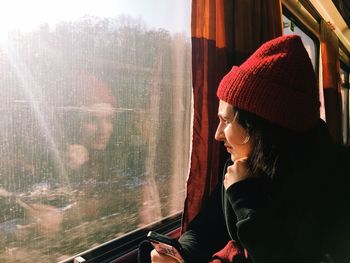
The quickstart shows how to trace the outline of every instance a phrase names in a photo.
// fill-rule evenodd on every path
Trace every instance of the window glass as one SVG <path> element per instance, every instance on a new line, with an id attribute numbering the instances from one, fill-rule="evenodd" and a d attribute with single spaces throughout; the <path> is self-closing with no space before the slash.
<path id="1" fill-rule="evenodd" d="M 343 143 L 346 144 L 348 143 L 349 123 L 349 74 L 348 72 L 341 68 L 340 71 L 341 90 L 342 106 L 342 129 Z"/>
<path id="2" fill-rule="evenodd" d="M 286 16 L 282 15 L 283 19 L 283 25 L 284 31 L 282 32 L 286 35 L 291 34 L 296 34 L 300 36 L 304 45 L 304 46 L 308 53 L 314 67 L 314 68 L 316 72 L 317 67 L 316 62 L 316 45 L 313 39 L 309 36 L 292 21 L 288 18 Z"/>
<path id="3" fill-rule="evenodd" d="M 136 0 L 122 0 L 76 1 L 12 0 L 0 9 L 0 211 L 0 262 L 57 262 L 180 211 L 183 207 L 186 180 L 188 172 L 190 147 L 192 83 L 191 76 L 190 1 Z"/>
<path id="4" fill-rule="evenodd" d="M 317 66 L 316 60 L 317 62 L 317 56 L 321 61 L 321 57 L 320 54 L 316 54 L 317 46 L 316 47 L 316 42 L 299 27 L 290 19 L 284 15 L 282 15 L 283 21 L 284 34 L 288 35 L 289 34 L 296 34 L 300 36 L 306 50 L 307 51 L 313 65 L 314 69 L 316 73 L 319 77 L 319 83 L 322 83 L 322 75 L 321 68 Z M 319 85 L 319 97 L 321 105 L 320 108 L 320 119 L 321 117 L 324 121 L 326 120 L 325 113 L 325 107 L 323 90 L 322 85 Z"/>

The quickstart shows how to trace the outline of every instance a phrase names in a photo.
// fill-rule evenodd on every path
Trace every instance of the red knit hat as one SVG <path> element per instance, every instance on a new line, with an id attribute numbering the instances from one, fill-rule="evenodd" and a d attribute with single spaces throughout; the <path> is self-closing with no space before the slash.
<path id="1" fill-rule="evenodd" d="M 319 108 L 320 106 L 317 82 L 314 70 L 312 64 L 308 55 L 299 36 L 295 35 L 289 35 L 276 38 L 264 44 L 257 50 L 239 67 L 234 66 L 231 70 L 221 81 L 217 93 L 218 98 L 230 104 L 234 107 L 248 111 L 257 115 L 273 123 L 283 127 L 298 131 L 304 131 L 314 126 L 317 122 L 319 118 Z"/>
<path id="2" fill-rule="evenodd" d="M 89 105 L 101 103 L 108 103 L 115 107 L 116 105 L 116 99 L 113 95 L 111 89 L 106 83 L 92 75 L 84 72 L 82 72 L 76 76 L 72 83 L 72 96 L 71 100 L 73 100 L 74 104 L 78 104 L 80 106 L 85 105 Z"/>

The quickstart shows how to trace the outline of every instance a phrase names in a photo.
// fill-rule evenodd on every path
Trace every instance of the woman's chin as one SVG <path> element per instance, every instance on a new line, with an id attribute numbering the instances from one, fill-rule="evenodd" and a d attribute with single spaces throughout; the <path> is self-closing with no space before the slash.
<path id="1" fill-rule="evenodd" d="M 238 154 L 232 153 L 231 154 L 231 159 L 233 162 L 238 158 L 237 155 Z"/>
<path id="2" fill-rule="evenodd" d="M 246 157 L 246 155 L 237 153 L 237 152 L 232 153 L 231 151 L 231 159 L 233 162 L 238 159 Z"/>

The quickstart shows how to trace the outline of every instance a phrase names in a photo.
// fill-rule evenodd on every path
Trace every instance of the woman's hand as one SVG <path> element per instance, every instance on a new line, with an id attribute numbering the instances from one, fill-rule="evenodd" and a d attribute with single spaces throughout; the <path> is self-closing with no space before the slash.
<path id="1" fill-rule="evenodd" d="M 68 167 L 74 170 L 76 170 L 78 169 L 85 163 L 89 160 L 89 154 L 87 149 L 85 146 L 78 144 L 72 144 L 67 147 L 67 161 Z"/>
<path id="2" fill-rule="evenodd" d="M 168 256 L 159 254 L 154 248 L 151 252 L 151 262 L 154 263 L 176 263 L 178 262 L 174 259 Z"/>
<path id="3" fill-rule="evenodd" d="M 225 175 L 224 182 L 224 186 L 226 190 L 233 184 L 240 181 L 244 180 L 248 178 L 252 178 L 253 176 L 250 171 L 247 162 L 247 157 L 243 157 L 235 160 L 233 165 L 229 166 L 228 165 L 227 171 Z"/>

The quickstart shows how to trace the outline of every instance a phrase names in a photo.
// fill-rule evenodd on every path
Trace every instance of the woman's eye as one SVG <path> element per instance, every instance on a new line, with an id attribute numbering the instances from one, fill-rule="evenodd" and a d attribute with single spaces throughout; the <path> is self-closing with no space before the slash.
<path id="1" fill-rule="evenodd" d="M 224 120 L 224 124 L 226 125 L 230 124 L 230 121 L 226 120 Z"/>

